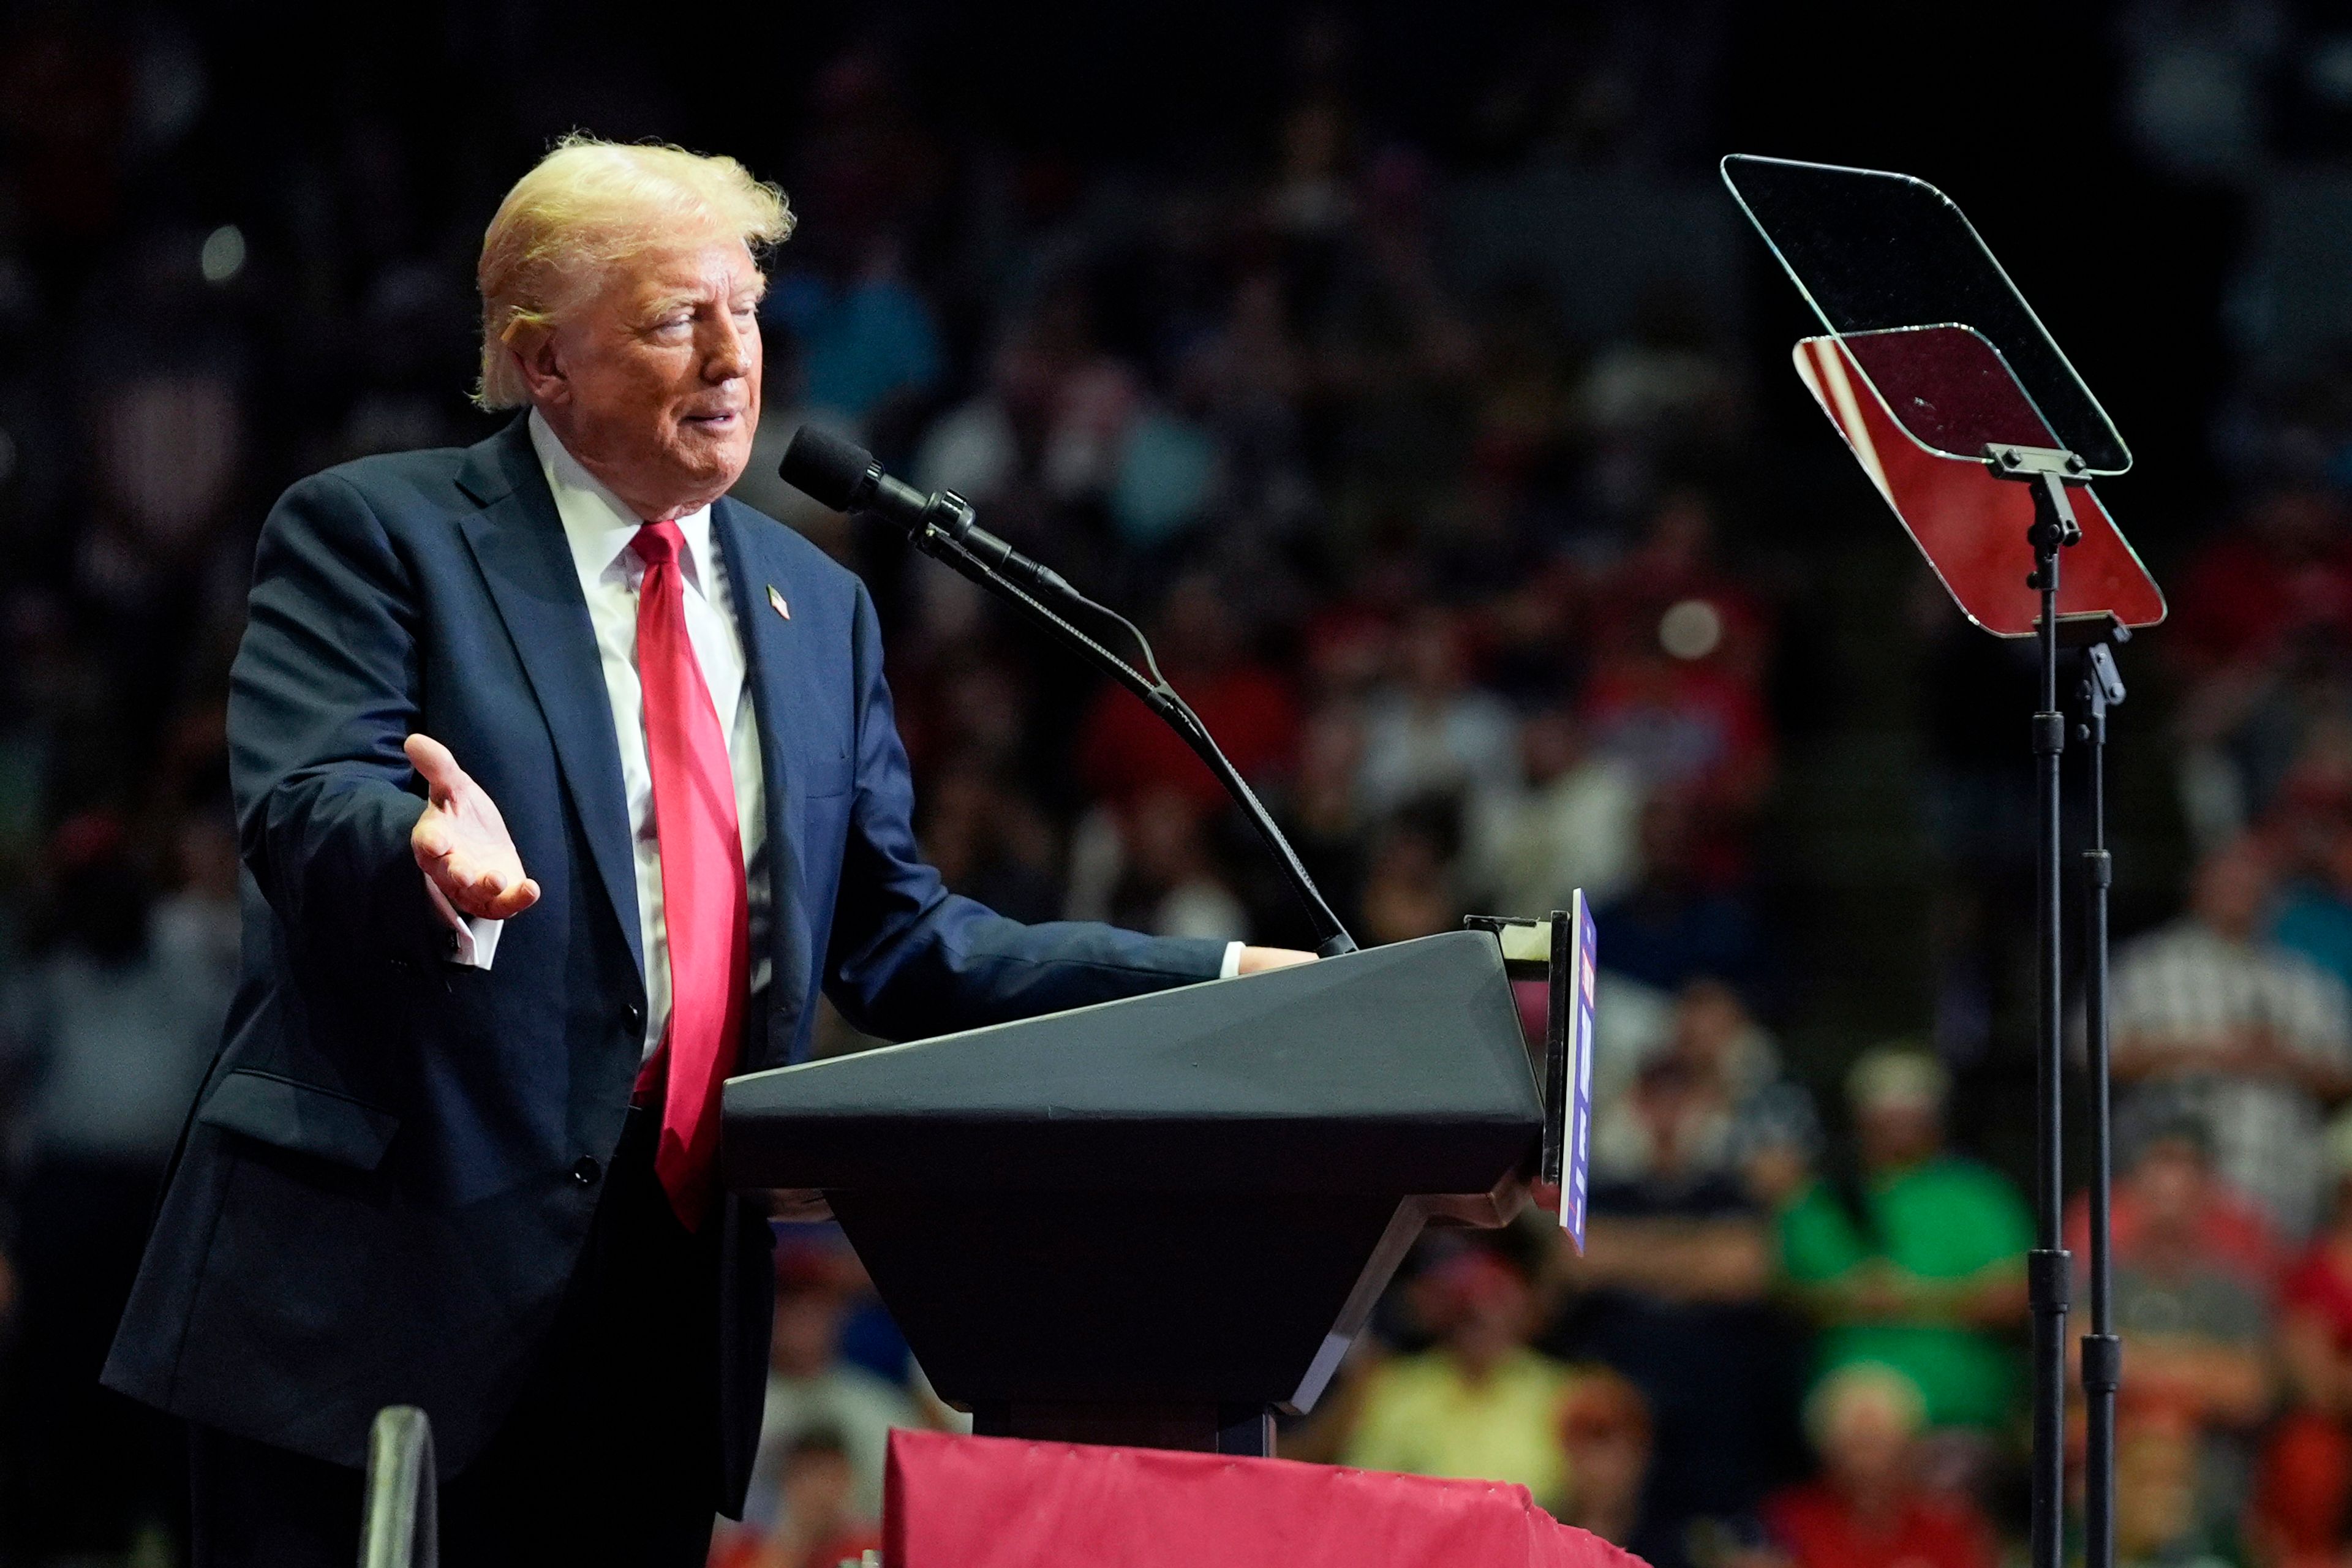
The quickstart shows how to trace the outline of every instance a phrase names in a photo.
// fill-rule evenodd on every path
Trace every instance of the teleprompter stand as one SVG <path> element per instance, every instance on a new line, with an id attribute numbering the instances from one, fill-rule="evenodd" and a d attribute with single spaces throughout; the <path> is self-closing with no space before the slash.
<path id="1" fill-rule="evenodd" d="M 2040 695 L 2030 734 L 2037 777 L 2035 1148 L 2036 1245 L 2027 1257 L 2033 1381 L 2031 1545 L 2034 1568 L 2062 1568 L 2064 1549 L 2066 1332 L 2074 1267 L 2063 1244 L 2063 763 L 2068 721 L 2061 702 L 2061 648 L 2080 650 L 2080 736 L 2089 747 L 2089 846 L 2083 856 L 2092 1169 L 2089 1332 L 2082 1344 L 2088 1418 L 2084 1559 L 2089 1568 L 2112 1568 L 2115 1556 L 2115 1407 L 2122 1361 L 2111 1315 L 2111 1205 L 2106 902 L 2112 866 L 2105 840 L 2103 771 L 2106 711 L 2124 698 L 2113 648 L 2164 616 L 2162 596 L 2088 487 L 2129 467 L 2131 456 L 2105 414 L 1958 207 L 1934 187 L 1900 174 L 1736 155 L 1723 161 L 1725 181 L 1831 334 L 1798 344 L 1798 371 L 1969 619 L 1996 636 L 2036 637 Z"/>
<path id="2" fill-rule="evenodd" d="M 2084 482 L 2080 457 L 2056 449 L 1996 445 L 1986 447 L 1986 466 L 2000 477 L 2030 486 L 2035 512 L 2027 534 L 2035 563 L 2027 584 L 2042 600 L 2037 623 L 2040 706 L 2032 719 L 2032 741 L 2037 769 L 2036 922 L 2039 1005 L 2035 1070 L 2036 1152 L 2034 1189 L 2037 1244 L 2027 1258 L 2033 1384 L 2032 1488 L 2036 1568 L 2054 1563 L 2063 1542 L 2044 1538 L 2063 1531 L 2065 1334 L 2072 1280 L 2071 1258 L 2063 1244 L 2063 928 L 2062 770 L 2066 720 L 2059 706 L 2061 551 L 2082 538 L 2067 489 Z M 2113 1510 L 2087 1503 L 2095 1484 L 2086 1489 L 2086 1506 L 2111 1519 Z M 2104 1447 L 2112 1454 L 2112 1428 Z"/>
<path id="3" fill-rule="evenodd" d="M 2060 647 L 2080 650 L 2078 738 L 2085 742 L 2088 846 L 2083 852 L 2085 1022 L 2092 1145 L 2088 1278 L 2091 1326 L 2082 1342 L 2082 1378 L 2086 1404 L 2084 1546 L 2087 1563 L 2114 1563 L 2116 1407 L 2121 1375 L 2121 1344 L 2112 1319 L 2112 1122 L 2108 1015 L 2110 854 L 2105 843 L 2104 758 L 2107 711 L 2126 696 L 2112 650 L 2132 635 L 2113 615 L 2060 616 L 2061 552 L 2083 540 L 2069 491 L 2088 485 L 2080 456 L 2058 450 L 1994 444 L 1986 448 L 1986 466 L 2000 477 L 2032 486 L 2035 518 L 2027 533 L 2036 563 L 2027 584 L 2039 595 L 2040 709 L 2033 717 L 2032 741 L 2038 769 L 2037 928 L 2041 1016 L 2036 1069 L 2036 1248 L 2028 1258 L 2035 1390 L 2055 1386 L 2060 1397 L 2035 1400 L 2032 1484 L 2037 1519 L 2058 1520 L 2063 1495 L 2063 1391 L 2072 1264 L 2059 1228 L 2063 1211 L 2062 1039 L 2063 948 L 2062 766 L 2067 721 L 2059 709 Z"/>

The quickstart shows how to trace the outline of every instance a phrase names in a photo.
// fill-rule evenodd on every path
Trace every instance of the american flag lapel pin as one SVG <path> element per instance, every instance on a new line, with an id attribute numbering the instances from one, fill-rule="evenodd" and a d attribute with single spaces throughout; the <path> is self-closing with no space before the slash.
<path id="1" fill-rule="evenodd" d="M 775 585 L 770 584 L 767 588 L 768 602 L 779 616 L 787 621 L 791 620 L 791 614 L 786 601 Z"/>

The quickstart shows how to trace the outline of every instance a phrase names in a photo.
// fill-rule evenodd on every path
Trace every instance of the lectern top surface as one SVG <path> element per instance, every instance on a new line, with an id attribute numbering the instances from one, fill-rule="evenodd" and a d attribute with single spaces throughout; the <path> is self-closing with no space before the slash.
<path id="1" fill-rule="evenodd" d="M 1397 1181 L 1396 1193 L 1484 1193 L 1541 1133 L 1541 1106 L 1499 949 L 1491 934 L 1463 931 L 1235 980 L 1209 983 L 737 1079 L 726 1086 L 726 1168 L 739 1184 L 823 1187 L 851 1184 L 1131 1183 L 1156 1190 L 1212 1182 L 1291 1190 L 1357 1190 Z"/>
<path id="2" fill-rule="evenodd" d="M 1964 329 L 1991 353 L 1954 356 L 1926 352 L 1960 342 L 1955 333 L 1920 340 L 1887 335 L 1855 344 L 1855 360 L 1910 437 L 1944 456 L 1977 460 L 1987 443 L 2054 444 L 2081 457 L 2093 475 L 2117 475 L 2131 467 L 2131 454 L 2105 412 L 1959 207 L 1933 184 L 1901 174 L 1732 153 L 1722 161 L 1722 178 L 1829 331 L 1851 342 L 1859 335 L 1906 333 L 1920 329 Z M 2005 384 L 2011 374 L 2031 409 L 2020 410 Z"/>

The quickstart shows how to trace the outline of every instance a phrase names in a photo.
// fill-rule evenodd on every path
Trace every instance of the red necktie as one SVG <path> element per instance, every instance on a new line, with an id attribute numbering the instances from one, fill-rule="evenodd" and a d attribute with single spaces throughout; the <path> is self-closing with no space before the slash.
<path id="1" fill-rule="evenodd" d="M 646 568 L 639 594 L 637 649 L 672 987 L 667 1029 L 646 1074 L 667 1073 L 655 1170 L 678 1216 L 689 1230 L 698 1228 L 708 1205 L 719 1138 L 719 1089 L 735 1059 L 748 999 L 750 956 L 747 886 L 728 743 L 686 628 L 679 527 L 667 521 L 645 524 L 633 543 Z"/>

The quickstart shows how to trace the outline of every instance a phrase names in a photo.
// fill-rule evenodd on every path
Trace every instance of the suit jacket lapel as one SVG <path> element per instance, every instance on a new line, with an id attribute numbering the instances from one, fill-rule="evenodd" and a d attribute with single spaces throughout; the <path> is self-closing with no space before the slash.
<path id="1" fill-rule="evenodd" d="M 776 526 L 724 497 L 712 508 L 712 531 L 721 551 L 747 660 L 747 679 L 760 733 L 767 831 L 767 860 L 772 887 L 770 947 L 772 966 L 768 1066 L 782 1062 L 805 1003 L 811 938 L 800 892 L 802 795 L 805 783 L 793 723 L 795 708 L 804 703 L 796 689 L 811 672 L 806 649 L 795 640 L 795 626 L 772 610 L 766 598 L 772 585 L 790 600 L 793 589 L 769 551 L 760 548 L 759 531 Z"/>
<path id="2" fill-rule="evenodd" d="M 502 432 L 471 448 L 459 475 L 460 485 L 485 505 L 462 521 L 462 530 L 512 641 L 552 738 L 563 777 L 585 831 L 592 858 L 636 963 L 642 986 L 646 963 L 637 916 L 629 819 L 612 712 L 595 637 L 562 523 L 530 442 L 525 419 L 518 418 Z"/>

